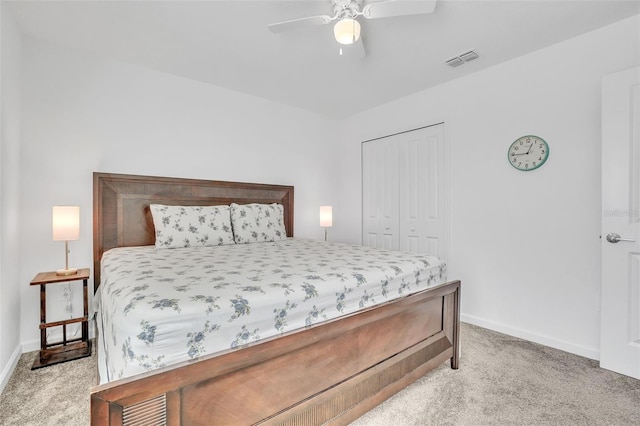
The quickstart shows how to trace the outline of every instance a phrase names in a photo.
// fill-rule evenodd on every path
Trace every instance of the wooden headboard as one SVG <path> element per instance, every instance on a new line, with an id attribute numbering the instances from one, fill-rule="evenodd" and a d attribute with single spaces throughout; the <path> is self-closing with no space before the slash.
<path id="1" fill-rule="evenodd" d="M 153 245 L 155 241 L 155 232 L 149 204 L 178 205 L 218 205 L 258 203 L 278 203 L 284 206 L 284 219 L 287 236 L 293 237 L 294 199 L 294 187 L 290 186 L 161 177 L 100 173 L 93 173 L 93 233 L 94 291 L 98 288 L 100 281 L 100 264 L 102 255 L 105 251 L 115 247 Z"/>

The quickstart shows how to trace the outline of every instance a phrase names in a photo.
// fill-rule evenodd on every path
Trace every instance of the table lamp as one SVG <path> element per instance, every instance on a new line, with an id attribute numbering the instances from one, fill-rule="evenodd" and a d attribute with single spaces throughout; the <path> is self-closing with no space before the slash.
<path id="1" fill-rule="evenodd" d="M 69 268 L 68 263 L 68 252 L 69 254 L 68 242 L 70 241 L 79 239 L 79 206 L 53 206 L 53 222 L 53 241 L 65 241 L 65 268 L 63 269 L 56 270 L 56 274 L 62 276 L 72 275 L 77 273 L 77 268 Z"/>
<path id="2" fill-rule="evenodd" d="M 332 206 L 321 206 L 320 209 L 320 226 L 325 228 L 325 241 L 327 241 L 327 228 L 332 226 Z"/>

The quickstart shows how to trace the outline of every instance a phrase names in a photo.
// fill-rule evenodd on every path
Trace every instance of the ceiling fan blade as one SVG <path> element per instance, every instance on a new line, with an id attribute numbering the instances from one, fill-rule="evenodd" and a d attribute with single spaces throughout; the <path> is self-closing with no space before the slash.
<path id="1" fill-rule="evenodd" d="M 436 0 L 388 0 L 366 5 L 362 10 L 362 15 L 368 19 L 373 19 L 399 16 L 425 14 L 431 13 L 435 10 Z"/>
<path id="2" fill-rule="evenodd" d="M 304 28 L 312 26 L 324 25 L 329 23 L 335 19 L 327 15 L 322 15 L 320 16 L 316 16 L 297 19 L 282 22 L 278 23 L 270 24 L 267 27 L 271 32 L 276 33 L 280 33 Z"/>

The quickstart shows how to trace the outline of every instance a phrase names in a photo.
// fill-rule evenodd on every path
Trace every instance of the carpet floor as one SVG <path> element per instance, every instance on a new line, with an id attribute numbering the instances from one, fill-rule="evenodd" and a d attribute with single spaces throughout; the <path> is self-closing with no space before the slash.
<path id="1" fill-rule="evenodd" d="M 435 425 L 489 426 L 494 425 L 601 425 L 613 426 L 640 425 L 640 381 L 601 369 L 595 361 L 463 323 L 461 329 L 462 354 L 459 371 L 451 370 L 447 364 L 439 367 L 352 423 L 352 426 Z M 95 356 L 33 371 L 29 370 L 37 353 L 22 354 L 16 369 L 0 397 L 0 425 L 60 425 L 69 426 L 89 424 L 89 389 L 96 381 Z"/>

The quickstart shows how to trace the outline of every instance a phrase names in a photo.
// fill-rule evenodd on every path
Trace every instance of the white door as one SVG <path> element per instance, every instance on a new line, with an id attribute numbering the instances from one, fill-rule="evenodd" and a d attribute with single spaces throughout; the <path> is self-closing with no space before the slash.
<path id="1" fill-rule="evenodd" d="M 430 254 L 445 259 L 447 251 L 446 224 L 446 187 L 444 132 L 444 125 L 440 124 L 401 134 L 402 142 L 399 146 L 400 151 L 399 160 L 400 164 L 399 179 L 399 217 L 400 221 L 399 232 L 400 236 L 399 247 L 400 251 L 406 251 Z"/>
<path id="2" fill-rule="evenodd" d="M 601 334 L 600 363 L 601 367 L 640 379 L 640 67 L 606 76 L 603 80 L 602 95 L 602 269 L 601 296 Z"/>
<path id="3" fill-rule="evenodd" d="M 446 259 L 447 249 L 446 222 L 446 199 L 447 191 L 444 138 L 444 125 L 442 124 L 430 126 L 385 137 L 363 143 L 362 148 L 363 170 L 363 245 L 375 247 L 432 254 Z"/>
<path id="4" fill-rule="evenodd" d="M 398 249 L 399 242 L 398 225 L 398 150 L 396 145 L 388 143 L 385 138 L 364 143 L 362 149 L 363 183 L 363 245 L 394 250 Z"/>

